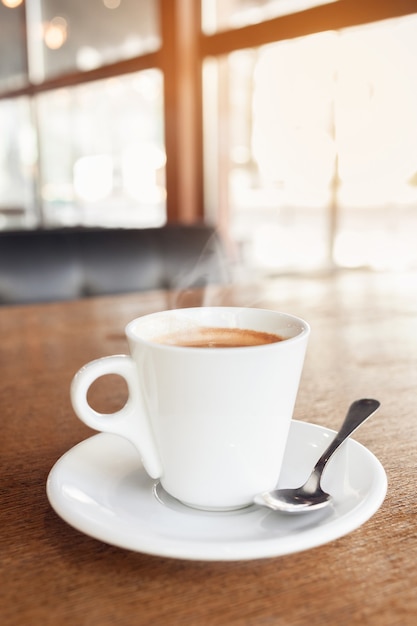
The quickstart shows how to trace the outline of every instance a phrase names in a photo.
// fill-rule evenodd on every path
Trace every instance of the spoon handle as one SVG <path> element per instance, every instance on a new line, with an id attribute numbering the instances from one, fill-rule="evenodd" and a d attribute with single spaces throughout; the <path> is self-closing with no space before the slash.
<path id="1" fill-rule="evenodd" d="M 338 433 L 316 463 L 314 470 L 315 475 L 320 474 L 330 458 L 343 442 L 363 423 L 379 408 L 380 402 L 373 399 L 361 399 L 352 403 L 350 407 L 343 423 Z"/>

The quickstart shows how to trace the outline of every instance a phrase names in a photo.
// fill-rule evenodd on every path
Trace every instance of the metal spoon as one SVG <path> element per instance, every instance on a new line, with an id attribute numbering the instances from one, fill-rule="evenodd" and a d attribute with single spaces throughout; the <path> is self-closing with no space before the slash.
<path id="1" fill-rule="evenodd" d="M 380 404 L 377 400 L 369 399 L 363 399 L 353 402 L 338 433 L 317 462 L 310 476 L 304 485 L 298 488 L 288 489 L 280 489 L 260 494 L 254 498 L 256 503 L 279 511 L 291 513 L 316 510 L 327 506 L 332 500 L 332 496 L 322 490 L 320 483 L 323 472 L 329 460 L 344 441 L 379 408 Z"/>

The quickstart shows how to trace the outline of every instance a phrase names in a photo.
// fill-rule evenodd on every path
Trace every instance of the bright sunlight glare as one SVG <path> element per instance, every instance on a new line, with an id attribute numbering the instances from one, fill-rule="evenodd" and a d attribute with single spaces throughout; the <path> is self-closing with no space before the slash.
<path id="1" fill-rule="evenodd" d="M 413 257 L 417 263 L 417 253 L 403 248 L 401 241 L 408 245 L 403 232 L 396 241 L 391 227 L 384 222 L 384 209 L 417 205 L 417 63 L 417 16 L 412 16 L 405 20 L 395 20 L 338 32 L 328 32 L 267 46 L 259 50 L 253 70 L 252 131 L 251 143 L 252 157 L 257 165 L 261 181 L 259 190 L 274 190 L 277 210 L 286 212 L 289 207 L 307 209 L 314 206 L 314 198 L 322 197 L 336 204 L 338 212 L 364 220 L 381 218 L 377 228 L 372 229 L 370 238 L 359 234 L 352 219 L 349 227 L 337 237 L 334 253 L 336 262 L 349 266 L 364 264 L 379 267 L 388 263 L 401 266 Z M 255 244 L 266 265 L 273 265 L 274 253 L 278 265 L 282 264 L 283 238 L 277 231 L 275 242 L 280 240 L 280 249 L 267 255 L 268 245 Z M 305 258 L 311 231 L 292 238 L 292 257 Z M 281 228 L 288 242 L 288 224 L 281 224 Z M 373 217 L 367 211 L 373 208 Z"/>

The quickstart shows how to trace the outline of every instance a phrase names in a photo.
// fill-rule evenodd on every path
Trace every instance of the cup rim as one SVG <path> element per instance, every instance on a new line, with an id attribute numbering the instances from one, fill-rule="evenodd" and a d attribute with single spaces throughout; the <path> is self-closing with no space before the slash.
<path id="1" fill-rule="evenodd" d="M 280 349 L 277 347 L 300 341 L 309 336 L 311 329 L 310 324 L 302 318 L 296 315 L 282 311 L 271 309 L 253 307 L 235 306 L 205 306 L 203 307 L 189 307 L 178 309 L 168 309 L 145 314 L 132 320 L 126 325 L 125 329 L 126 337 L 134 342 L 165 350 L 185 351 L 195 353 L 203 351 L 205 353 L 216 354 L 220 352 L 233 353 L 238 349 L 240 353 L 247 350 L 253 351 L 255 350 Z M 205 347 L 194 347 L 163 343 L 139 336 L 133 329 L 139 322 L 152 317 L 177 314 L 181 312 L 185 314 L 200 311 L 204 309 L 208 312 L 224 312 L 253 311 L 262 314 L 276 315 L 286 318 L 294 324 L 298 324 L 300 328 L 299 332 L 295 335 L 291 337 L 287 337 L 280 341 L 272 343 L 248 346 L 222 347 L 218 347 L 214 350 L 209 350 Z"/>

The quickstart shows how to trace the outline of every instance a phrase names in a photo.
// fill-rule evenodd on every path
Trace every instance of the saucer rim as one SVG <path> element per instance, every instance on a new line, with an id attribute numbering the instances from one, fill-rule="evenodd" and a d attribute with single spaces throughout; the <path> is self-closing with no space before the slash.
<path id="1" fill-rule="evenodd" d="M 291 534 L 261 541 L 257 540 L 240 540 L 230 545 L 224 542 L 187 540 L 179 541 L 154 538 L 152 542 L 145 536 L 133 542 L 102 523 L 101 519 L 84 518 L 70 498 L 63 494 L 60 484 L 60 477 L 65 468 L 68 458 L 89 447 L 103 444 L 116 438 L 120 444 L 120 436 L 107 433 L 98 433 L 78 443 L 63 454 L 50 470 L 46 484 L 46 490 L 49 503 L 58 516 L 78 531 L 107 544 L 132 551 L 167 558 L 206 561 L 234 561 L 272 558 L 300 552 L 328 543 L 352 532 L 365 523 L 379 508 L 385 499 L 388 483 L 384 468 L 375 455 L 362 444 L 351 438 L 344 445 L 353 447 L 372 467 L 373 488 L 360 499 L 352 511 L 338 515 L 327 523 L 319 523 L 307 532 L 295 535 Z M 307 421 L 291 420 L 291 428 L 301 429 L 302 436 L 307 440 L 309 431 L 332 436 L 336 431 Z M 184 505 L 183 509 L 192 515 L 205 514 L 201 511 L 189 510 Z M 146 473 L 138 457 L 137 468 L 144 474 Z M 156 482 L 149 478 L 149 487 L 151 490 Z M 237 512 L 223 513 L 226 519 Z M 253 504 L 249 509 L 263 508 Z M 267 510 L 269 514 L 276 515 L 281 514 Z M 305 515 L 315 515 L 318 513 L 308 513 Z M 123 443 L 131 444 L 122 438 Z"/>

